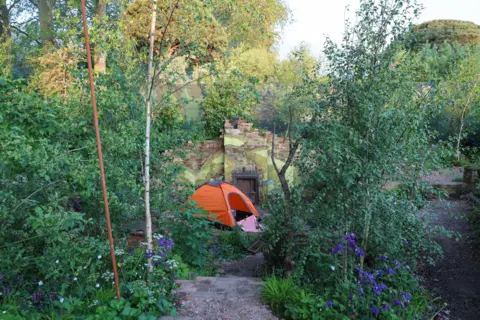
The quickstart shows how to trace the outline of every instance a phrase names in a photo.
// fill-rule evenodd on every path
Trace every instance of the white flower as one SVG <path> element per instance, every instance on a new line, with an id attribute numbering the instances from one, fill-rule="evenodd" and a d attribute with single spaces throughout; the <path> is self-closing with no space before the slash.
<path id="1" fill-rule="evenodd" d="M 102 258 L 101 254 L 100 256 L 99 254 L 97 258 L 100 260 Z"/>
<path id="2" fill-rule="evenodd" d="M 63 297 L 59 299 L 60 303 L 63 303 L 64 302 L 64 298 Z"/>
<path id="3" fill-rule="evenodd" d="M 118 249 L 116 250 L 115 251 L 115 255 L 124 255 L 125 253 L 126 252 L 122 249 Z"/>
<path id="4" fill-rule="evenodd" d="M 97 282 L 95 286 L 98 288 L 100 287 L 100 284 L 98 283 Z"/>
<path id="5" fill-rule="evenodd" d="M 43 281 L 39 281 L 38 284 L 40 286 L 44 285 L 43 284 Z"/>
<path id="6" fill-rule="evenodd" d="M 59 262 L 59 260 L 56 260 L 55 263 L 58 264 Z"/>
<path id="7" fill-rule="evenodd" d="M 6 314 L 6 311 L 1 312 L 4 314 Z"/>
<path id="8" fill-rule="evenodd" d="M 161 239 L 164 237 L 162 235 L 158 234 L 153 234 L 153 238 L 157 240 Z"/>
<path id="9" fill-rule="evenodd" d="M 333 271 L 335 271 L 335 267 L 333 266 L 334 265 L 330 266 L 330 269 Z"/>
<path id="10" fill-rule="evenodd" d="M 74 277 L 73 280 L 76 281 L 79 279 L 76 277 Z"/>

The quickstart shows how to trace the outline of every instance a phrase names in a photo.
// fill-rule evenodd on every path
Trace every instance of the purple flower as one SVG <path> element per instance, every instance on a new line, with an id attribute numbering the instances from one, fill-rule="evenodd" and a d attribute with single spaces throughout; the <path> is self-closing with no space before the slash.
<path id="1" fill-rule="evenodd" d="M 8 295 L 12 292 L 11 291 L 10 287 L 2 287 L 2 293 L 4 298 L 8 296 L 10 296 Z"/>
<path id="2" fill-rule="evenodd" d="M 405 245 L 408 245 L 410 243 L 407 241 L 403 241 L 404 246 Z"/>
<path id="3" fill-rule="evenodd" d="M 133 255 L 135 251 L 133 248 L 131 251 L 130 249 L 129 255 Z"/>
<path id="4" fill-rule="evenodd" d="M 166 242 L 167 241 L 163 238 L 160 238 L 158 241 L 158 245 L 161 247 L 165 246 Z"/>
<path id="5" fill-rule="evenodd" d="M 380 276 L 384 275 L 385 272 L 382 270 L 377 270 L 375 273 L 375 275 Z"/>
<path id="6" fill-rule="evenodd" d="M 348 246 L 348 247 L 354 250 L 357 249 L 357 245 L 355 241 L 356 240 L 351 239 L 349 240 L 347 240 Z"/>
<path id="7" fill-rule="evenodd" d="M 45 294 L 43 293 L 45 292 L 40 291 L 36 293 L 34 293 L 31 297 L 31 299 L 33 304 L 37 304 L 41 302 L 43 299 Z"/>
<path id="8" fill-rule="evenodd" d="M 395 270 L 394 270 L 390 268 L 387 270 L 387 274 L 390 275 L 392 275 L 396 273 Z"/>
<path id="9" fill-rule="evenodd" d="M 383 290 L 387 289 L 387 286 L 385 284 L 381 284 L 379 285 L 374 285 L 372 288 L 373 292 L 378 295 L 380 295 L 381 294 Z"/>
<path id="10" fill-rule="evenodd" d="M 357 270 L 359 273 L 359 280 L 361 284 L 367 283 L 376 284 L 374 277 L 374 275 L 363 270 L 359 268 L 357 268 Z"/>
<path id="11" fill-rule="evenodd" d="M 400 294 L 400 296 L 409 301 L 413 298 L 412 297 L 409 293 L 407 293 L 404 292 Z"/>
<path id="12" fill-rule="evenodd" d="M 331 300 L 330 300 L 326 302 L 326 307 L 333 307 L 334 306 L 334 302 Z"/>
<path id="13" fill-rule="evenodd" d="M 358 248 L 355 248 L 355 254 L 361 257 L 361 256 L 365 255 L 365 253 L 360 247 L 356 247 Z"/>
<path id="14" fill-rule="evenodd" d="M 0 280 L 1 282 L 4 277 L 3 274 L 0 273 Z"/>
<path id="15" fill-rule="evenodd" d="M 379 308 L 375 307 L 372 306 L 370 309 L 370 310 L 373 314 L 378 315 L 380 312 Z"/>
<path id="16" fill-rule="evenodd" d="M 400 305 L 401 304 L 400 300 L 396 299 L 393 300 L 393 305 L 396 306 Z"/>
<path id="17" fill-rule="evenodd" d="M 147 259 L 151 259 L 154 255 L 154 251 L 152 250 L 147 249 L 145 252 L 145 255 Z"/>
<path id="18" fill-rule="evenodd" d="M 390 306 L 389 305 L 385 303 L 386 304 L 383 304 L 381 308 L 384 310 L 389 310 L 390 308 Z"/>
<path id="19" fill-rule="evenodd" d="M 379 258 L 380 261 L 385 261 L 389 258 L 385 255 L 380 255 Z"/>
<path id="20" fill-rule="evenodd" d="M 339 243 L 334 247 L 332 248 L 331 253 L 333 254 L 337 254 L 343 252 L 345 250 L 344 246 L 340 243 Z"/>
<path id="21" fill-rule="evenodd" d="M 350 240 L 354 240 L 358 237 L 354 234 L 356 233 L 350 233 L 346 235 L 345 234 L 344 240 L 348 241 Z"/>
<path id="22" fill-rule="evenodd" d="M 395 264 L 395 267 L 399 268 L 403 266 L 400 262 L 396 261 L 395 260 L 394 266 Z"/>

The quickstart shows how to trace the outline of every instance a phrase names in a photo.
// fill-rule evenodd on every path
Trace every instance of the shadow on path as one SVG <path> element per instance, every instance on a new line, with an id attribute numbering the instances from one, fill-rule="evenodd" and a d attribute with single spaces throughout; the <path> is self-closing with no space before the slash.
<path id="1" fill-rule="evenodd" d="M 440 236 L 437 239 L 444 252 L 444 258 L 438 261 L 436 265 L 426 267 L 425 274 L 425 286 L 443 299 L 448 304 L 447 308 L 450 312 L 450 318 L 457 320 L 475 320 L 480 319 L 480 258 L 476 249 L 478 243 L 474 241 L 474 235 L 469 223 L 466 221 L 465 216 L 471 209 L 469 205 L 463 201 L 436 201 L 432 203 L 432 209 L 437 215 L 437 220 L 431 223 L 444 226 L 447 230 L 460 233 L 461 237 L 460 241 L 456 241 L 455 237 L 451 238 Z"/>

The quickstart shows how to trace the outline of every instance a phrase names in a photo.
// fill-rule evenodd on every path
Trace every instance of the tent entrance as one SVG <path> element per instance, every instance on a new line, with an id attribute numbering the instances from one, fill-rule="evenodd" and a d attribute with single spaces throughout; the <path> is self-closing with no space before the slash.
<path id="1" fill-rule="evenodd" d="M 229 193 L 227 197 L 230 207 L 232 210 L 232 214 L 234 218 L 237 222 L 245 219 L 253 214 L 252 210 L 249 207 L 242 197 L 237 193 Z"/>

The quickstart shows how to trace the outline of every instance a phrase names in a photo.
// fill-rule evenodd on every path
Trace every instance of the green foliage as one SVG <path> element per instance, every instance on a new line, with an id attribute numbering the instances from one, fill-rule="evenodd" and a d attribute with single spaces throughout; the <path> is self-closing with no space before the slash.
<path id="1" fill-rule="evenodd" d="M 420 285 L 409 267 L 382 255 L 375 259 L 369 271 L 359 268 L 349 274 L 345 278 L 342 258 L 346 257 L 352 263 L 359 258 L 356 253 L 359 249 L 353 236 L 344 242 L 345 247 L 334 247 L 336 257 L 328 263 L 328 258 L 322 256 L 323 264 L 316 264 L 318 275 L 307 274 L 295 283 L 294 278 L 280 279 L 274 276 L 266 279 L 262 292 L 263 297 L 271 306 L 279 316 L 285 319 L 347 319 L 353 316 L 363 318 L 374 317 L 384 319 L 409 319 L 429 314 L 435 310 L 434 302 Z"/>
<path id="2" fill-rule="evenodd" d="M 419 46 L 423 44 L 432 44 L 437 45 L 445 43 L 476 44 L 480 44 L 480 27 L 472 22 L 453 20 L 433 20 L 418 25 L 414 27 L 415 35 L 415 44 Z"/>
<path id="3" fill-rule="evenodd" d="M 11 75 L 12 69 L 13 59 L 14 57 L 12 53 L 12 46 L 13 42 L 11 38 L 9 39 L 7 38 L 5 34 L 0 34 L 0 76 L 2 76 L 7 77 Z"/>
<path id="4" fill-rule="evenodd" d="M 432 104 L 434 92 L 427 89 L 419 91 L 414 79 L 416 63 L 405 51 L 405 42 L 387 39 L 403 39 L 418 11 L 414 1 L 363 1 L 357 15 L 356 24 L 348 26 L 342 44 L 327 42 L 324 55 L 330 68 L 327 84 L 321 85 L 305 76 L 291 95 L 307 100 L 314 113 L 309 121 L 291 123 L 292 128 L 302 140 L 301 154 L 296 163 L 303 177 L 302 188 L 296 191 L 290 206 L 295 214 L 291 231 L 279 214 L 284 206 L 282 199 L 272 200 L 269 210 L 275 213 L 265 221 L 267 227 L 264 236 L 266 266 L 280 273 L 290 245 L 294 264 L 293 278 L 297 286 L 307 291 L 302 298 L 306 302 L 286 308 L 285 315 L 294 319 L 311 318 L 315 313 L 324 315 L 325 319 L 357 316 L 361 318 L 376 317 L 377 312 L 388 318 L 395 317 L 394 312 L 380 308 L 387 303 L 392 311 L 395 298 L 401 301 L 402 292 L 408 292 L 409 302 L 395 308 L 401 312 L 396 317 L 409 319 L 427 313 L 424 293 L 409 270 L 394 269 L 395 260 L 414 266 L 419 257 L 432 258 L 441 253 L 440 247 L 433 239 L 434 233 L 445 232 L 429 225 L 429 216 L 418 212 L 427 203 L 424 195 L 427 188 L 417 181 L 427 162 L 431 165 L 438 162 L 438 152 L 431 150 L 430 144 L 434 137 L 429 128 L 430 121 L 439 112 Z M 388 192 L 383 188 L 387 181 L 400 181 L 404 186 L 396 192 Z M 362 283 L 364 277 L 381 268 L 385 274 L 376 276 L 375 283 Z M 378 261 L 379 254 L 389 256 L 390 266 Z M 381 284 L 387 286 L 389 290 L 373 287 Z M 302 197 L 303 193 L 311 195 L 307 202 Z M 352 241 L 351 231 L 358 235 Z M 386 273 L 391 268 L 395 274 Z M 290 231 L 293 235 L 287 242 Z"/>
<path id="5" fill-rule="evenodd" d="M 204 269 L 213 268 L 208 245 L 213 236 L 213 229 L 212 222 L 206 219 L 199 217 L 205 213 L 203 210 L 197 208 L 194 204 L 190 202 L 171 211 L 173 219 L 167 219 L 162 223 L 172 234 L 173 238 L 177 244 L 175 251 L 186 261 L 195 268 Z"/>
<path id="6" fill-rule="evenodd" d="M 250 122 L 254 115 L 254 107 L 258 102 L 258 94 L 255 85 L 257 81 L 255 78 L 245 76 L 236 71 L 234 71 L 218 78 L 208 81 L 205 89 L 206 93 L 205 97 L 202 102 L 203 117 L 205 124 L 206 135 L 211 138 L 219 137 L 220 129 L 223 129 L 224 121 L 236 116 Z"/>
<path id="7" fill-rule="evenodd" d="M 240 228 L 235 228 L 231 231 L 220 231 L 217 241 L 220 252 L 218 254 L 218 258 L 226 260 L 234 260 L 241 259 L 248 255 L 249 253 L 247 249 L 251 246 L 252 240 L 249 236 L 249 234 L 244 232 Z"/>
<path id="8" fill-rule="evenodd" d="M 285 305 L 289 303 L 292 298 L 294 297 L 296 288 L 292 278 L 285 279 L 279 278 L 275 276 L 272 276 L 267 278 L 261 292 L 262 297 L 272 308 L 278 312 L 283 313 Z"/>

